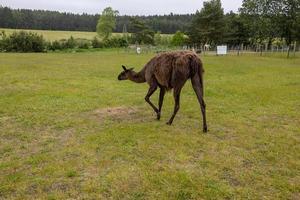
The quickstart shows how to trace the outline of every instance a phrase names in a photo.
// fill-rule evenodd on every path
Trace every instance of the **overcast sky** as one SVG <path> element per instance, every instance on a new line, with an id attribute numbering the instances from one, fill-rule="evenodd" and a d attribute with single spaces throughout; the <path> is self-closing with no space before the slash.
<path id="1" fill-rule="evenodd" d="M 203 4 L 203 0 L 0 0 L 0 4 L 3 6 L 7 6 L 13 8 L 25 8 L 34 9 L 53 10 L 65 12 L 80 13 L 87 13 L 92 14 L 99 13 L 106 7 L 110 6 L 119 11 L 121 15 L 143 15 L 164 14 L 168 14 L 172 12 L 178 14 L 195 13 L 195 11 L 201 9 Z M 222 4 L 224 8 L 225 12 L 233 11 L 237 11 L 242 4 L 242 0 L 222 0 Z"/>

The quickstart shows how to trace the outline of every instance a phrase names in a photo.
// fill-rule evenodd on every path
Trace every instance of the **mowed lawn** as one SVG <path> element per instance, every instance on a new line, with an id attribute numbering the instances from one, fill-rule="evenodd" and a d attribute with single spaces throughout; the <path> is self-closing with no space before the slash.
<path id="1" fill-rule="evenodd" d="M 205 96 L 209 129 L 208 134 L 203 134 L 199 104 L 189 82 L 185 85 L 181 97 L 181 108 L 171 127 L 165 124 L 171 115 L 173 108 L 173 100 L 172 93 L 166 94 L 161 121 L 156 121 L 153 111 L 144 101 L 148 85 L 117 81 L 117 76 L 121 69 L 122 64 L 135 67 L 138 71 L 153 55 L 137 55 L 114 51 L 88 53 L 0 54 L 0 199 L 300 199 L 300 58 L 289 59 L 272 57 L 261 57 L 253 55 L 215 57 L 217 56 L 204 56 L 205 71 Z M 158 93 L 154 93 L 152 100 L 157 103 Z"/>

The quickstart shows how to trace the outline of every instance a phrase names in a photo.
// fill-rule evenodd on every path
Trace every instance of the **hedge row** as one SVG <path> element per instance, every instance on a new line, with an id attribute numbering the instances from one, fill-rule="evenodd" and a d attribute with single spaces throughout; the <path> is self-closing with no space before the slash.
<path id="1" fill-rule="evenodd" d="M 7 36 L 3 30 L 0 34 L 0 51 L 5 52 L 43 52 L 60 50 L 71 49 L 75 49 L 104 48 L 116 48 L 127 47 L 128 43 L 126 39 L 119 37 L 115 37 L 102 41 L 99 40 L 95 37 L 92 41 L 85 39 L 74 39 L 72 36 L 68 39 L 57 40 L 52 42 L 48 42 L 44 39 L 42 35 L 39 35 L 35 33 L 22 31 L 12 33 L 11 35 Z"/>
<path id="2" fill-rule="evenodd" d="M 38 35 L 35 33 L 21 31 L 19 32 L 15 32 L 8 36 L 7 37 L 4 31 L 0 33 L 0 51 L 13 52 L 42 52 L 46 48 L 45 41 L 42 36 Z"/>

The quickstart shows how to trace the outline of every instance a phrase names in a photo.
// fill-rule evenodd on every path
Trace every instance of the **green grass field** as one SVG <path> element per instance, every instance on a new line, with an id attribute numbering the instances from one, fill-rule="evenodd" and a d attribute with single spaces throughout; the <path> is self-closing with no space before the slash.
<path id="1" fill-rule="evenodd" d="M 128 82 L 117 82 L 117 76 L 121 69 L 121 63 L 140 69 L 153 55 L 149 54 L 139 56 L 115 51 L 105 51 L 90 53 L 0 54 L 0 199 L 296 199 L 300 197 L 300 58 L 288 59 L 272 57 L 260 57 L 253 55 L 216 57 L 212 56 L 204 56 L 205 70 L 205 93 L 209 130 L 208 134 L 202 133 L 200 108 L 189 81 L 182 91 L 181 108 L 172 127 L 165 125 L 172 112 L 173 106 L 172 94 L 166 94 L 161 121 L 156 121 L 155 116 L 151 109 L 144 101 L 147 85 Z M 156 102 L 158 93 L 151 98 Z"/>

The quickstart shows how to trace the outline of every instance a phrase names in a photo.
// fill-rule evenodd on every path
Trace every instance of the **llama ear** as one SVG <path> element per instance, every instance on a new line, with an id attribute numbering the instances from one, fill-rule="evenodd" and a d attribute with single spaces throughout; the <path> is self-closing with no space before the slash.
<path id="1" fill-rule="evenodd" d="M 131 71 L 135 68 L 129 68 L 131 69 L 127 69 L 130 71 Z"/>
<path id="2" fill-rule="evenodd" d="M 122 67 L 124 70 L 125 72 L 127 70 L 125 66 L 123 64 Z"/>

